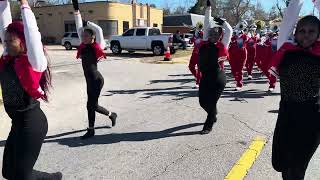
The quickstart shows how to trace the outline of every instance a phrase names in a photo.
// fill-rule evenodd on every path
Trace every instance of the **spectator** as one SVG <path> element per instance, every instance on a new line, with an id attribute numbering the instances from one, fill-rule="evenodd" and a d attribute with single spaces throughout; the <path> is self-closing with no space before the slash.
<path id="1" fill-rule="evenodd" d="M 186 42 L 179 36 L 181 35 L 179 30 L 177 30 L 173 37 L 173 43 L 181 43 L 181 45 L 185 51 L 186 48 L 186 44 L 187 46 Z"/>

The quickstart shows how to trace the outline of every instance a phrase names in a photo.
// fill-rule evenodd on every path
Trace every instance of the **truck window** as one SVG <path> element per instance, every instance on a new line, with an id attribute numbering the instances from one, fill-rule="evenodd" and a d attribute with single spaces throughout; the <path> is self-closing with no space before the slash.
<path id="1" fill-rule="evenodd" d="M 130 29 L 124 33 L 123 36 L 133 36 L 134 34 L 134 30 L 136 29 Z"/>
<path id="2" fill-rule="evenodd" d="M 71 33 L 65 33 L 63 37 L 68 37 L 70 34 Z"/>
<path id="3" fill-rule="evenodd" d="M 75 38 L 79 38 L 78 34 L 76 33 L 72 33 L 72 36 L 71 37 Z"/>
<path id="4" fill-rule="evenodd" d="M 145 36 L 146 34 L 146 29 L 137 29 L 136 34 L 136 36 Z"/>
<path id="5" fill-rule="evenodd" d="M 153 28 L 154 29 L 149 29 L 149 36 L 153 36 L 160 35 L 161 34 L 159 29 Z"/>

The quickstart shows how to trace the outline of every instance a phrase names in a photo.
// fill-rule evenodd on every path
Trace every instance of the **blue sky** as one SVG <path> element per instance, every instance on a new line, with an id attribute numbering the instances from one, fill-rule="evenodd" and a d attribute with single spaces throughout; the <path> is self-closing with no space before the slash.
<path id="1" fill-rule="evenodd" d="M 179 5 L 183 5 L 187 7 L 189 6 L 189 7 L 193 5 L 196 1 L 197 0 L 137 0 L 138 3 L 147 3 L 151 4 L 152 3 L 157 5 L 157 7 L 164 7 L 168 6 L 173 8 L 179 6 Z M 313 4 L 311 0 L 305 0 L 304 6 L 303 7 L 302 14 L 308 14 L 312 12 L 313 8 Z M 268 10 L 274 5 L 276 4 L 276 0 L 260 0 L 260 1 L 265 9 Z M 257 0 L 252 0 L 253 3 L 256 3 Z"/>

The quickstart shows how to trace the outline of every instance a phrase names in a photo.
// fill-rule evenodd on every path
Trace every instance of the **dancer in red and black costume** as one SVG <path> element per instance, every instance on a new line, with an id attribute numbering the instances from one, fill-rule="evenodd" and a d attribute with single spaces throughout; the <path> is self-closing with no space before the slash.
<path id="1" fill-rule="evenodd" d="M 38 29 L 36 19 L 29 5 L 27 0 L 21 0 L 21 7 L 22 21 L 12 21 L 9 1 L 0 1 L 0 34 L 4 44 L 4 51 L 0 61 L 0 80 L 5 111 L 12 120 L 12 126 L 5 145 L 3 159 L 2 174 L 5 179 L 14 180 L 33 180 L 38 179 L 59 180 L 63 177 L 60 172 L 51 174 L 34 170 L 33 169 L 40 153 L 43 142 L 48 130 L 48 126 L 47 119 L 44 113 L 41 109 L 39 99 L 48 101 L 48 88 L 50 85 L 50 74 L 47 65 L 48 63 L 41 40 L 41 35 Z"/>
<path id="2" fill-rule="evenodd" d="M 303 4 L 303 0 L 291 0 L 289 5 L 284 15 L 283 21 L 281 25 L 278 41 L 280 48 L 275 54 L 270 71 L 280 79 L 281 98 L 279 112 L 276 126 L 273 137 L 272 158 L 272 163 L 275 170 L 281 172 L 284 180 L 300 180 L 304 179 L 305 174 L 308 164 L 319 145 L 320 141 L 320 48 L 320 44 L 319 40 L 320 30 L 320 20 L 314 16 L 305 16 L 296 24 L 301 9 Z M 294 43 L 287 41 L 291 35 L 295 26 L 296 28 L 294 35 Z"/>
<path id="3" fill-rule="evenodd" d="M 226 83 L 226 75 L 219 62 L 227 59 L 228 55 L 228 51 L 227 49 L 230 42 L 232 33 L 232 29 L 230 25 L 225 21 L 219 18 L 215 18 L 214 20 L 210 20 L 211 12 L 210 1 L 208 0 L 207 4 L 208 6 L 206 10 L 205 19 L 205 31 L 204 35 L 206 40 L 202 45 L 199 50 L 199 68 L 202 75 L 200 83 L 199 92 L 199 101 L 200 105 L 207 113 L 207 117 L 201 134 L 207 134 L 211 132 L 213 125 L 217 120 L 217 103 L 225 87 Z M 223 36 L 223 29 L 225 29 L 225 32 Z"/>
<path id="4" fill-rule="evenodd" d="M 248 79 L 251 80 L 253 78 L 252 75 L 253 68 L 255 63 L 256 55 L 256 51 L 257 35 L 256 36 L 254 27 L 251 27 L 250 32 L 251 33 L 249 37 L 248 36 L 247 46 L 246 44 L 248 54 L 247 55 L 246 68 L 246 69 L 248 73 Z"/>
<path id="5" fill-rule="evenodd" d="M 273 56 L 276 50 L 276 40 L 277 42 L 276 36 L 273 35 L 273 33 L 271 33 L 266 36 L 261 37 L 261 39 L 259 43 L 257 43 L 256 50 L 256 62 L 258 66 L 262 71 L 264 75 L 268 78 L 269 82 L 269 87 L 268 91 L 272 92 L 275 88 L 277 80 L 277 78 L 269 72 L 269 68 L 270 69 Z"/>
<path id="6" fill-rule="evenodd" d="M 194 47 L 191 58 L 189 64 L 189 69 L 195 78 L 196 80 L 196 87 L 199 87 L 200 80 L 201 78 L 201 74 L 197 65 L 198 65 L 199 59 L 199 49 L 201 45 L 203 37 L 202 24 L 199 28 L 199 31 L 196 31 L 194 37 L 192 39 L 193 44 L 194 42 Z"/>
<path id="7" fill-rule="evenodd" d="M 242 31 L 241 31 L 238 36 L 234 36 L 232 37 L 230 46 L 229 51 L 229 55 L 230 59 L 229 61 L 231 68 L 231 70 L 236 82 L 236 90 L 238 91 L 242 89 L 243 85 L 243 69 L 245 66 L 247 59 L 247 44 L 248 36 Z"/>
<path id="8" fill-rule="evenodd" d="M 87 85 L 87 93 L 88 97 L 87 106 L 89 126 L 87 130 L 86 134 L 81 137 L 82 139 L 86 139 L 94 136 L 95 132 L 94 128 L 96 112 L 103 114 L 109 117 L 112 122 L 112 126 L 116 125 L 117 114 L 109 111 L 98 104 L 98 100 L 104 83 L 104 78 L 98 70 L 97 65 L 98 61 L 106 57 L 103 51 L 105 44 L 101 27 L 91 22 L 87 21 L 87 27 L 83 27 L 83 23 L 79 9 L 78 0 L 73 0 L 73 5 L 75 12 L 74 12 L 77 30 L 79 36 L 82 43 L 78 49 L 77 58 L 82 58 L 82 65 Z"/>

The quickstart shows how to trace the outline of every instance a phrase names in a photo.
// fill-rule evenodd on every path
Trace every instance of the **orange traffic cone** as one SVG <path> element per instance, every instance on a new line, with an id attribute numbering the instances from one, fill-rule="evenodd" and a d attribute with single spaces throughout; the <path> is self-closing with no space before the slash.
<path id="1" fill-rule="evenodd" d="M 170 47 L 167 47 L 167 50 L 165 54 L 164 61 L 171 61 L 172 60 L 170 52 Z"/>

